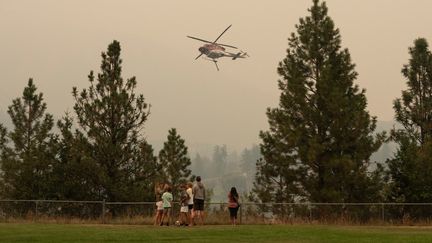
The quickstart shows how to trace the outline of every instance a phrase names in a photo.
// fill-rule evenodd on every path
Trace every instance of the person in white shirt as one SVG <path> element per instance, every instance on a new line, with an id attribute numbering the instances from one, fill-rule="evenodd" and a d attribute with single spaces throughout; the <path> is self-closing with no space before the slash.
<path id="1" fill-rule="evenodd" d="M 156 206 L 156 211 L 154 225 L 158 225 L 160 224 L 163 213 L 163 202 L 161 197 L 164 191 L 164 183 L 158 183 L 155 187 Z"/>
<path id="2" fill-rule="evenodd" d="M 168 185 L 165 186 L 165 191 L 162 196 L 163 206 L 163 214 L 161 220 L 160 226 L 162 226 L 164 222 L 164 219 L 167 218 L 167 222 L 166 224 L 168 227 L 170 222 L 171 216 L 171 210 L 172 206 L 173 196 L 171 192 L 172 190 L 170 186 Z"/>
<path id="3" fill-rule="evenodd" d="M 189 196 L 188 205 L 188 211 L 189 225 L 193 225 L 193 216 L 194 218 L 193 211 L 193 194 L 192 189 L 193 185 L 192 182 L 188 182 L 187 184 L 187 188 L 186 192 Z"/>

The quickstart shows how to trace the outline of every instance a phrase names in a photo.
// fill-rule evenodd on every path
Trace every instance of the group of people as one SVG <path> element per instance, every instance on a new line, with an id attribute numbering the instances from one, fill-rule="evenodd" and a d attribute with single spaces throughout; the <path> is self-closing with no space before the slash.
<path id="1" fill-rule="evenodd" d="M 198 218 L 201 225 L 204 225 L 204 202 L 206 197 L 205 188 L 201 181 L 201 177 L 197 175 L 195 184 L 189 183 L 180 185 L 178 189 L 180 190 L 180 210 L 179 219 L 176 221 L 178 225 L 187 226 L 196 224 L 196 218 Z M 156 189 L 156 213 L 154 225 L 161 225 L 159 226 L 167 225 L 168 227 L 171 220 L 171 213 L 173 202 L 172 187 L 168 184 L 160 184 Z M 237 223 L 237 215 L 240 205 L 239 200 L 239 196 L 235 187 L 232 187 L 228 195 L 228 207 L 230 214 L 231 224 L 236 225 Z"/>
<path id="2" fill-rule="evenodd" d="M 179 185 L 180 195 L 180 208 L 179 225 L 183 225 L 186 226 L 195 224 L 195 218 L 198 218 L 202 226 L 204 223 L 204 208 L 205 192 L 205 188 L 201 181 L 201 177 L 197 176 L 195 184 L 190 183 Z M 172 188 L 169 184 L 160 184 L 158 188 L 156 188 L 156 199 L 157 197 L 156 208 L 157 208 L 156 213 L 155 220 L 154 224 L 162 226 L 165 225 L 169 226 L 171 219 L 171 213 L 173 201 Z"/>

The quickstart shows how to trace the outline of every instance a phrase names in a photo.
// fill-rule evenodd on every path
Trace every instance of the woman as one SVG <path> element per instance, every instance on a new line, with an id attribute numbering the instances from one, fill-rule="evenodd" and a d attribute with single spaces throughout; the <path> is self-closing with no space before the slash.
<path id="1" fill-rule="evenodd" d="M 228 207 L 230 214 L 231 223 L 232 225 L 236 225 L 237 223 L 237 213 L 240 206 L 239 201 L 238 203 L 239 197 L 239 196 L 235 187 L 232 187 L 230 192 L 228 195 Z"/>
<path id="2" fill-rule="evenodd" d="M 186 191 L 189 197 L 188 204 L 188 211 L 189 225 L 193 226 L 193 192 L 192 187 L 193 189 L 193 184 L 190 182 L 188 182 L 187 185 L 187 189 Z"/>
<path id="3" fill-rule="evenodd" d="M 163 190 L 165 184 L 163 183 L 158 183 L 155 187 L 156 206 L 156 212 L 154 225 L 159 225 L 161 222 L 162 217 L 163 213 L 163 202 L 161 197 L 164 191 Z"/>

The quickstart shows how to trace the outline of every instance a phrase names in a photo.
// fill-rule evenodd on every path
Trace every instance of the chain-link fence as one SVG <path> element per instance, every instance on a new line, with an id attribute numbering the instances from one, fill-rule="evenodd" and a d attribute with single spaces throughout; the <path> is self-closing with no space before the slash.
<path id="1" fill-rule="evenodd" d="M 314 223 L 369 224 L 430 224 L 432 220 L 432 203 L 261 203 L 245 202 L 240 205 L 237 221 L 241 224 L 278 224 L 301 223 Z M 105 223 L 124 224 L 153 224 L 156 210 L 155 202 L 121 202 L 87 201 L 47 200 L 0 200 L 0 221 L 7 222 L 21 220 L 67 222 Z M 205 207 L 205 224 L 226 224 L 230 222 L 227 203 L 207 203 Z M 178 219 L 180 211 L 179 203 L 174 202 L 171 218 L 173 222 Z"/>

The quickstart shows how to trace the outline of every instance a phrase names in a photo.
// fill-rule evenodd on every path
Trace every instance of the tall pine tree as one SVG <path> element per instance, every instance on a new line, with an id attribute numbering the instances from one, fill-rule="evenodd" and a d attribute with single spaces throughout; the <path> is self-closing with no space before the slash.
<path id="1" fill-rule="evenodd" d="M 120 57 L 120 42 L 114 41 L 108 47 L 107 52 L 102 53 L 101 72 L 95 77 L 92 70 L 89 75 L 90 87 L 79 92 L 74 86 L 73 93 L 76 102 L 74 108 L 76 112 L 79 124 L 82 129 L 91 147 L 89 156 L 95 161 L 97 168 L 94 178 L 97 185 L 96 191 L 100 199 L 113 201 L 143 200 L 136 196 L 138 188 L 143 184 L 150 184 L 155 178 L 145 178 L 144 170 L 148 167 L 148 163 L 155 163 L 147 160 L 141 156 L 143 139 L 140 133 L 149 114 L 149 108 L 142 95 L 134 94 L 137 82 L 135 77 L 124 80 L 121 75 L 122 69 L 122 61 Z"/>
<path id="2" fill-rule="evenodd" d="M 279 107 L 266 110 L 271 129 L 260 133 L 263 160 L 257 163 L 257 177 L 254 190 L 261 199 L 279 202 L 289 202 L 302 199 L 313 202 L 361 202 L 378 200 L 377 182 L 380 177 L 373 173 L 369 173 L 370 157 L 380 146 L 385 134 L 373 135 L 376 125 L 376 118 L 370 116 L 366 109 L 367 103 L 364 90 L 360 90 L 353 82 L 357 77 L 348 49 L 341 49 L 341 37 L 331 18 L 327 14 L 328 9 L 325 3 L 314 0 L 313 5 L 309 10 L 310 16 L 300 19 L 300 23 L 296 25 L 297 33 L 292 33 L 289 40 L 286 58 L 280 63 L 277 71 L 282 78 L 277 82 L 281 91 Z"/>
<path id="3" fill-rule="evenodd" d="M 162 173 L 161 178 L 163 179 L 172 186 L 174 195 L 177 196 L 179 195 L 179 186 L 187 182 L 191 174 L 189 167 L 191 165 L 191 161 L 188 155 L 188 149 L 185 144 L 185 140 L 178 134 L 176 128 L 171 128 L 168 133 L 167 140 L 164 144 L 163 148 L 159 153 L 159 161 L 161 165 L 162 169 Z"/>
<path id="4" fill-rule="evenodd" d="M 432 199 L 432 165 L 431 153 L 432 155 L 432 54 L 425 39 L 421 38 L 414 41 L 414 46 L 409 48 L 410 59 L 408 64 L 404 65 L 402 69 L 402 73 L 407 82 L 407 90 L 402 91 L 402 97 L 394 101 L 395 118 L 398 123 L 402 125 L 402 129 L 393 129 L 391 138 L 399 145 L 398 149 L 393 159 L 388 160 L 388 172 L 390 179 L 390 189 L 389 200 L 400 202 L 430 202 Z M 418 216 L 426 213 L 422 210 L 415 210 L 411 207 L 404 211 Z"/>
<path id="5" fill-rule="evenodd" d="M 37 93 L 37 89 L 31 78 L 30 78 L 21 98 L 14 99 L 12 105 L 7 109 L 14 127 L 11 132 L 7 132 L 5 128 L 0 128 L 0 143 L 2 155 L 1 165 L 2 177 L 1 187 L 2 187 L 3 196 L 12 199 L 49 199 L 53 197 L 52 191 L 55 186 L 51 184 L 50 177 L 55 156 L 55 150 L 53 150 L 55 142 L 55 137 L 51 131 L 54 125 L 53 115 L 46 113 L 47 105 L 43 102 L 43 93 Z"/>

